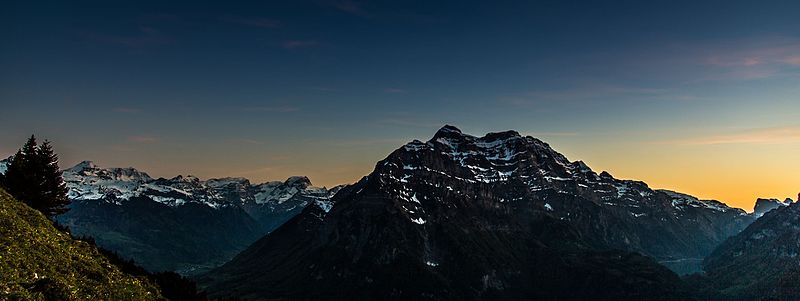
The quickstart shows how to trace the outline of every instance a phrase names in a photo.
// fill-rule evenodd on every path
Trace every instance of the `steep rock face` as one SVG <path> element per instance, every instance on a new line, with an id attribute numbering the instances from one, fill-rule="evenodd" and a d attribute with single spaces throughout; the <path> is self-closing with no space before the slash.
<path id="1" fill-rule="evenodd" d="M 261 224 L 266 230 L 271 231 L 284 223 L 290 218 L 300 213 L 304 208 L 310 204 L 323 207 L 329 206 L 329 199 L 342 187 L 339 186 L 329 189 L 312 186 L 310 180 L 306 177 L 290 177 L 284 182 L 269 182 L 252 187 L 253 202 L 245 202 L 242 207 Z"/>
<path id="2" fill-rule="evenodd" d="M 682 300 L 686 298 L 677 276 L 648 258 L 635 254 L 614 251 L 602 252 L 590 251 L 580 240 L 576 232 L 565 223 L 543 212 L 524 208 L 515 208 L 514 214 L 486 204 L 465 202 L 450 207 L 430 206 L 425 219 L 409 219 L 395 196 L 385 193 L 381 183 L 366 178 L 358 184 L 344 189 L 332 199 L 335 204 L 330 212 L 311 206 L 271 234 L 255 243 L 230 262 L 201 279 L 207 290 L 221 296 L 233 294 L 252 300 L 280 298 L 317 300 L 321 299 L 446 300 L 483 299 L 491 300 L 550 299 L 579 299 L 612 300 L 623 298 L 662 300 Z"/>
<path id="3" fill-rule="evenodd" d="M 327 214 L 312 206 L 274 232 L 258 241 L 231 261 L 203 278 L 202 282 L 213 292 L 238 295 L 250 298 L 286 297 L 304 299 L 347 296 L 432 299 L 479 298 L 521 299 L 554 298 L 682 298 L 664 288 L 674 289 L 678 286 L 675 275 L 646 258 L 625 252 L 635 251 L 661 259 L 704 257 L 717 243 L 746 226 L 752 218 L 742 211 L 714 201 L 702 201 L 687 195 L 650 189 L 643 182 L 618 180 L 607 173 L 597 174 L 582 162 L 571 162 L 542 141 L 513 132 L 491 133 L 479 138 L 464 134 L 454 127 L 445 126 L 428 142 L 414 141 L 402 147 L 377 164 L 374 171 L 357 184 L 343 189 L 332 199 L 334 206 Z"/>
<path id="4" fill-rule="evenodd" d="M 740 233 L 730 238 L 720 245 L 704 262 L 709 289 L 725 300 L 800 300 L 800 238 L 800 204 L 793 203 L 788 206 L 781 206 L 766 213 Z"/>
<path id="5" fill-rule="evenodd" d="M 88 160 L 64 171 L 64 176 L 73 203 L 69 212 L 58 217 L 60 222 L 70 227 L 74 234 L 93 237 L 100 246 L 120 253 L 123 257 L 130 258 L 151 271 L 175 270 L 184 274 L 193 274 L 207 270 L 225 262 L 260 237 L 276 228 L 308 205 L 325 203 L 335 190 L 313 187 L 306 177 L 293 177 L 284 182 L 275 182 L 253 185 L 245 178 L 228 178 L 201 180 L 192 176 L 179 176 L 169 179 L 154 179 L 147 174 L 132 168 L 101 168 Z"/>
<path id="6" fill-rule="evenodd" d="M 788 198 L 782 202 L 777 199 L 768 199 L 760 198 L 756 200 L 753 215 L 757 218 L 763 216 L 767 212 L 777 208 L 786 206 L 790 205 L 793 201 Z"/>
<path id="7" fill-rule="evenodd" d="M 7 170 L 8 164 L 9 159 L 2 159 L 4 160 L 0 160 L 0 174 L 5 174 L 6 170 Z"/>
<path id="8" fill-rule="evenodd" d="M 659 259 L 702 258 L 726 238 L 740 231 L 753 219 L 741 209 L 731 208 L 717 201 L 703 201 L 687 195 L 664 190 L 652 190 L 644 182 L 616 179 L 606 172 L 596 173 L 581 161 L 571 162 L 544 142 L 531 137 L 524 137 L 515 132 L 491 133 L 479 138 L 461 133 L 457 128 L 445 127 L 426 143 L 416 141 L 408 144 L 391 155 L 378 166 L 373 174 L 397 187 L 391 187 L 400 195 L 410 199 L 412 192 L 431 191 L 433 200 L 439 200 L 444 197 L 463 198 L 492 202 L 495 207 L 507 204 L 540 207 L 550 214 L 571 224 L 592 247 L 636 251 Z M 412 200 L 403 205 L 411 211 L 420 205 Z M 413 219 L 424 212 L 417 210 L 407 215 Z M 462 190 L 456 190 L 453 185 L 464 186 Z"/>

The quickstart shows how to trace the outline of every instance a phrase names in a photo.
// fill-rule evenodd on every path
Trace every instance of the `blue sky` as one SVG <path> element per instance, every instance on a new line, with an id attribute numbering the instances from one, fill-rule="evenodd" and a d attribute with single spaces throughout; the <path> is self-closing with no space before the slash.
<path id="1" fill-rule="evenodd" d="M 453 124 L 472 134 L 513 129 L 545 139 L 570 157 L 621 176 L 645 180 L 655 186 L 673 188 L 745 206 L 755 196 L 793 197 L 794 183 L 784 178 L 800 168 L 800 159 L 792 155 L 800 139 L 800 3 L 793 1 L 591 1 L 456 1 L 294 1 L 278 2 L 132 1 L 125 4 L 75 1 L 10 2 L 0 13 L 0 38 L 5 41 L 0 49 L 0 155 L 13 153 L 31 132 L 53 140 L 65 166 L 90 158 L 102 166 L 135 166 L 159 177 L 190 173 L 203 177 L 244 176 L 257 181 L 305 174 L 321 185 L 352 182 L 371 170 L 375 162 L 410 139 L 428 139 L 443 123 Z M 736 195 L 728 190 L 755 181 L 764 182 Z M 719 171 L 750 176 L 720 180 Z M 756 160 L 752 167 L 738 160 Z M 704 182 L 713 176 L 715 185 Z"/>

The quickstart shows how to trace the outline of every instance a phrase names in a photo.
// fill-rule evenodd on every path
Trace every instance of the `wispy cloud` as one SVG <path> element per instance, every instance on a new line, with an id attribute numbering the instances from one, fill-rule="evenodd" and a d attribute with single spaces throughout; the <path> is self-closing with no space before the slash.
<path id="1" fill-rule="evenodd" d="M 372 15 L 365 10 L 362 4 L 352 0 L 343 0 L 339 1 L 333 1 L 332 6 L 341 11 L 350 14 L 362 17 L 369 17 Z"/>
<path id="2" fill-rule="evenodd" d="M 794 55 L 786 57 L 783 60 L 783 62 L 787 64 L 796 66 L 800 66 L 800 54 L 798 55 Z"/>
<path id="3" fill-rule="evenodd" d="M 158 140 L 157 138 L 150 136 L 134 135 L 136 136 L 130 136 L 126 139 L 130 142 L 144 144 L 149 144 L 157 142 Z"/>
<path id="4" fill-rule="evenodd" d="M 654 144 L 698 145 L 712 145 L 735 144 L 776 144 L 795 143 L 800 142 L 800 126 L 788 126 L 784 127 L 778 127 L 742 130 L 736 132 L 714 135 L 673 140 L 659 141 L 654 142 Z"/>
<path id="5" fill-rule="evenodd" d="M 281 42 L 281 47 L 282 47 L 286 49 L 290 49 L 305 48 L 318 46 L 319 44 L 317 41 L 313 40 L 289 40 Z"/>
<path id="6" fill-rule="evenodd" d="M 218 18 L 220 21 L 247 26 L 263 28 L 276 28 L 281 26 L 281 22 L 277 20 L 269 18 L 259 17 L 247 17 L 232 15 L 224 15 Z"/>
<path id="7" fill-rule="evenodd" d="M 788 40 L 782 41 L 771 41 L 765 45 L 761 46 L 742 47 L 712 50 L 706 59 L 706 63 L 713 66 L 730 67 L 751 67 L 770 64 L 796 64 L 796 60 L 800 54 L 800 41 Z"/>
<path id="8" fill-rule="evenodd" d="M 548 89 L 534 90 L 512 96 L 501 98 L 501 101 L 516 105 L 520 105 L 545 104 L 554 102 L 565 103 L 574 102 L 583 103 L 588 100 L 599 99 L 609 99 L 613 97 L 618 99 L 622 97 L 634 97 L 639 100 L 646 99 L 668 99 L 672 91 L 668 89 L 655 88 L 649 87 L 639 87 L 612 85 L 599 83 L 588 83 L 571 88 L 557 89 Z M 685 98 L 674 96 L 675 100 L 684 100 Z"/>
<path id="9" fill-rule="evenodd" d="M 690 46 L 687 47 L 688 55 L 697 57 L 696 61 L 701 65 L 708 67 L 709 74 L 700 80 L 754 80 L 786 75 L 796 71 L 790 70 L 800 65 L 800 40 L 795 38 L 779 37 L 770 37 L 766 38 L 753 38 L 734 40 Z"/>

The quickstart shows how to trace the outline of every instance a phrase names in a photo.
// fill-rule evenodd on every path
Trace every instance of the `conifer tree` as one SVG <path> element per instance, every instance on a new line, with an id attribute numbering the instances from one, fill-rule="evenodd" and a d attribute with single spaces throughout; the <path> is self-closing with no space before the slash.
<path id="1" fill-rule="evenodd" d="M 47 216 L 51 217 L 66 212 L 70 203 L 67 197 L 68 190 L 63 180 L 62 174 L 58 166 L 58 157 L 54 152 L 49 141 L 45 141 L 41 146 L 37 145 L 36 138 L 32 135 L 25 144 L 13 157 L 8 164 L 6 173 L 2 180 L 4 186 L 8 192 L 31 207 L 40 211 Z"/>
<path id="2" fill-rule="evenodd" d="M 71 202 L 67 197 L 68 190 L 62 176 L 62 173 L 58 165 L 58 157 L 54 152 L 49 140 L 45 140 L 38 149 L 37 154 L 39 167 L 42 174 L 41 190 L 43 203 L 40 210 L 47 216 L 52 216 L 64 213 L 69 210 L 67 207 Z"/>
<path id="3" fill-rule="evenodd" d="M 8 163 L 3 185 L 5 186 L 9 193 L 16 197 L 17 199 L 22 200 L 30 205 L 29 201 L 35 196 L 34 190 L 37 185 L 31 185 L 36 182 L 33 174 L 34 166 L 33 160 L 36 158 L 36 150 L 38 147 L 35 137 L 32 135 L 21 149 L 20 148 Z"/>

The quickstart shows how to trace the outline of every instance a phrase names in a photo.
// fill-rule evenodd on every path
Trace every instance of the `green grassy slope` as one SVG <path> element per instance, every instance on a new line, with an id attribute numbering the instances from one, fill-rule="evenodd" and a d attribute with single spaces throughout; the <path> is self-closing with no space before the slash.
<path id="1" fill-rule="evenodd" d="M 69 235 L 58 230 L 39 212 L 27 206 L 0 188 L 0 300 L 162 300 L 163 298 L 154 284 L 143 277 L 134 277 L 123 273 L 113 265 L 93 246 L 85 242 L 74 240 Z"/>

